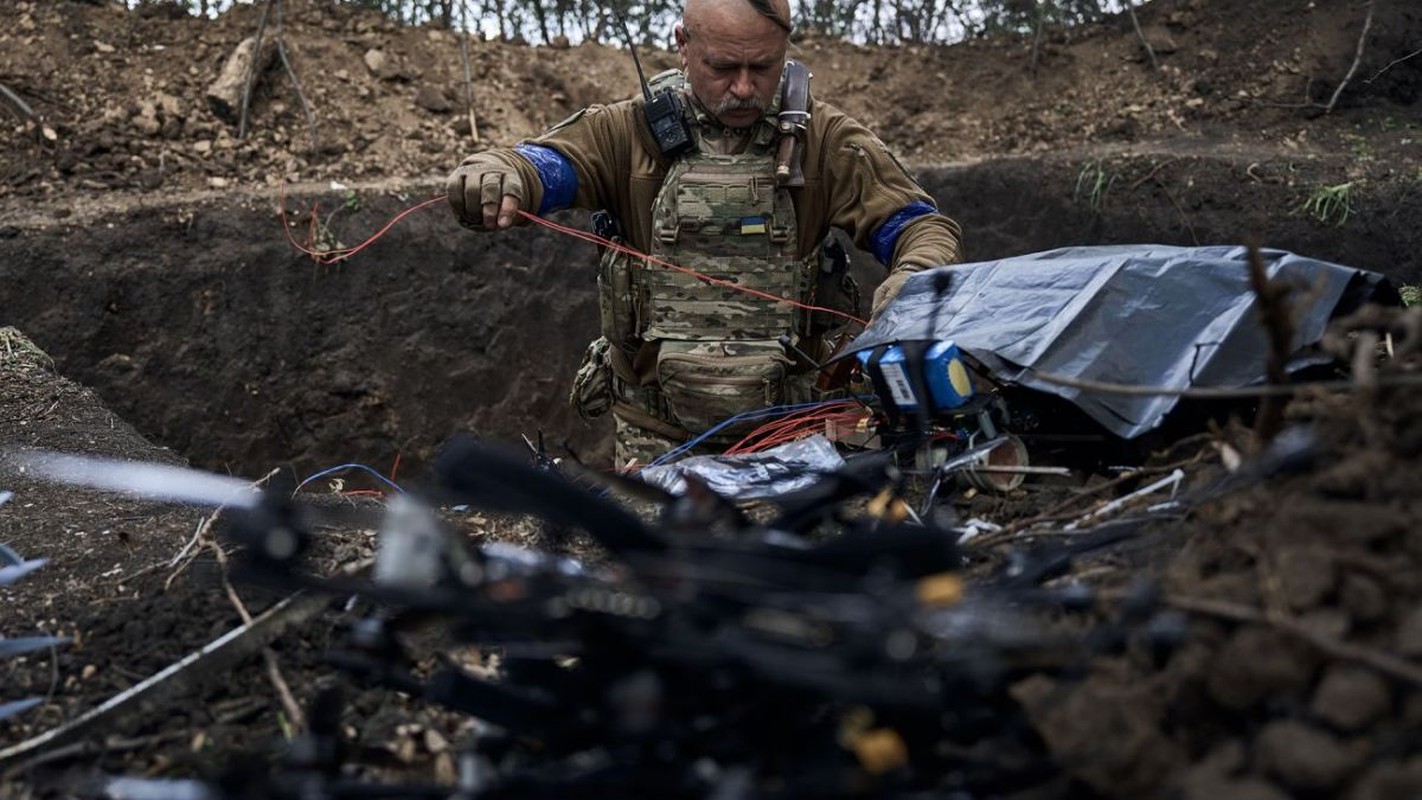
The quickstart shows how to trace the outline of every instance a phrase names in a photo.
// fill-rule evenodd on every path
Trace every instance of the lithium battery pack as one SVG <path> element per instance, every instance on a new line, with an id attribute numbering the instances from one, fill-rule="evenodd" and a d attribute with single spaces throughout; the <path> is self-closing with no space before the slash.
<path id="1" fill-rule="evenodd" d="M 919 391 L 927 392 L 927 406 L 932 413 L 951 411 L 967 403 L 974 393 L 971 379 L 959 348 L 950 341 L 939 341 L 929 346 L 923 358 L 921 381 L 915 381 L 909 371 L 913 369 L 902 345 L 897 344 L 861 351 L 858 355 L 863 371 L 868 375 L 885 410 L 892 418 L 916 412 L 921 403 Z"/>
<path id="2" fill-rule="evenodd" d="M 959 348 L 953 342 L 939 341 L 931 347 L 925 357 L 925 375 L 935 412 L 955 409 L 967 403 L 974 395 L 973 384 Z"/>

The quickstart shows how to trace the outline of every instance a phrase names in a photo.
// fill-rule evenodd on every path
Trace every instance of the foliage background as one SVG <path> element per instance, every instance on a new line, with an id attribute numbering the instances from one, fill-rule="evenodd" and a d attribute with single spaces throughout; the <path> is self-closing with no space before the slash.
<path id="1" fill-rule="evenodd" d="M 1132 0 L 790 0 L 797 30 L 869 44 L 947 43 L 1003 32 L 1031 33 L 1049 25 L 1073 25 L 1093 22 L 1125 9 Z M 671 30 L 679 17 L 682 0 L 410 0 L 314 0 L 374 9 L 403 24 L 474 30 L 489 38 L 543 44 L 563 41 L 621 42 L 621 33 L 611 23 L 617 11 L 632 21 L 643 47 L 669 42 Z M 283 0 L 125 0 L 130 7 L 175 7 L 198 16 L 215 16 L 236 5 Z"/>

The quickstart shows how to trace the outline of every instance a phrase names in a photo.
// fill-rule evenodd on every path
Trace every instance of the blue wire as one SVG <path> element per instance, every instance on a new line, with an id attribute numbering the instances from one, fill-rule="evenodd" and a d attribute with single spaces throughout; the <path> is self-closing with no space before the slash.
<path id="1" fill-rule="evenodd" d="M 293 495 L 307 484 L 320 478 L 348 469 L 358 469 L 369 473 L 401 494 L 405 494 L 405 490 L 395 483 L 384 476 L 374 469 L 365 465 L 356 463 L 347 463 L 318 472 L 301 481 L 293 491 Z"/>
<path id="2" fill-rule="evenodd" d="M 689 451 L 722 429 L 741 422 L 790 413 L 830 405 L 841 401 L 833 400 L 772 407 L 745 412 L 730 417 L 683 444 L 654 459 L 648 466 L 652 467 L 659 466 Z"/>

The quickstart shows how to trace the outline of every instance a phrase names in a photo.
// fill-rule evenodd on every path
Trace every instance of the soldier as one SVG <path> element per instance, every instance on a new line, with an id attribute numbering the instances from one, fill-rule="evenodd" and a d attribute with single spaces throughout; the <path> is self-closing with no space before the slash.
<path id="1" fill-rule="evenodd" d="M 619 466 L 651 460 L 738 413 L 811 399 L 815 368 L 795 350 L 823 355 L 824 316 L 805 309 L 842 278 L 821 268 L 831 227 L 843 231 L 890 270 L 873 297 L 872 315 L 886 305 L 909 275 L 923 268 L 960 261 L 960 232 L 871 131 L 828 103 L 809 99 L 805 67 L 785 60 L 791 31 L 788 0 L 687 0 L 675 36 L 682 67 L 652 79 L 653 96 L 583 109 L 534 140 L 469 156 L 448 178 L 448 201 L 462 225 L 477 230 L 498 230 L 523 223 L 519 210 L 542 214 L 573 206 L 593 209 L 619 241 L 654 261 L 605 248 L 598 278 L 602 336 L 593 342 L 575 381 L 571 400 L 585 417 L 614 413 Z M 727 445 L 746 431 L 744 427 L 717 430 L 708 443 Z M 704 281 L 663 264 L 675 264 L 718 281 Z M 794 136 L 794 145 L 781 149 L 782 136 Z M 758 294 L 738 292 L 728 282 Z"/>

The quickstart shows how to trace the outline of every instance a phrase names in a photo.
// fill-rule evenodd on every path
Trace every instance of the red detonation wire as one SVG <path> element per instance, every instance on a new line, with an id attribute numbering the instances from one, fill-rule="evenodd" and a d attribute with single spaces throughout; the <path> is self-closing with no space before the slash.
<path id="1" fill-rule="evenodd" d="M 863 327 L 868 327 L 868 321 L 835 309 L 808 304 L 741 286 L 731 281 L 711 277 L 687 268 L 661 260 L 626 246 L 611 241 L 593 233 L 561 225 L 519 209 L 518 214 L 527 219 L 550 229 L 578 239 L 600 245 L 691 276 L 707 283 L 778 303 L 787 303 L 793 306 L 811 311 L 819 311 L 843 318 L 856 323 Z"/>
<path id="2" fill-rule="evenodd" d="M 843 400 L 827 402 L 821 405 L 779 418 L 760 426 L 723 452 L 728 455 L 758 452 L 824 432 L 829 424 L 856 424 L 866 416 L 857 401 Z"/>
<path id="3" fill-rule="evenodd" d="M 375 242 L 406 217 L 413 213 L 441 202 L 445 199 L 445 195 L 438 195 L 404 210 L 395 216 L 374 234 L 357 246 L 323 251 L 317 250 L 314 246 L 319 204 L 313 205 L 307 246 L 300 244 L 291 234 L 291 229 L 287 217 L 285 203 L 285 183 L 282 182 L 280 192 L 280 214 L 287 237 L 292 247 L 310 257 L 319 264 L 328 265 L 350 258 L 363 250 Z"/>
<path id="4" fill-rule="evenodd" d="M 804 303 L 742 286 L 731 281 L 708 276 L 691 269 L 662 260 L 589 232 L 561 225 L 519 209 L 518 214 L 531 221 L 555 231 L 583 241 L 607 247 L 657 265 L 689 275 L 704 282 L 777 303 L 785 303 L 798 308 L 830 314 L 867 327 L 868 321 L 836 309 Z M 441 202 L 447 197 L 443 194 L 432 197 L 400 212 L 378 231 L 357 246 L 326 251 L 317 250 L 314 246 L 319 205 L 313 205 L 307 246 L 303 246 L 292 236 L 285 205 L 285 182 L 280 189 L 280 214 L 288 240 L 294 248 L 321 264 L 327 265 L 351 258 L 372 244 L 408 215 Z"/>

